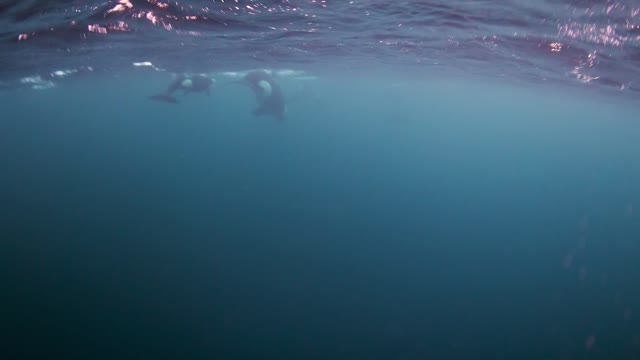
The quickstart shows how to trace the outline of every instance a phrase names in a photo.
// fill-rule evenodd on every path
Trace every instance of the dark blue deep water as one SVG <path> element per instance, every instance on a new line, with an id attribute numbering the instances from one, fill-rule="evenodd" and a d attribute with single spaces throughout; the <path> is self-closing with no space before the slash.
<path id="1" fill-rule="evenodd" d="M 68 1 L 0 1 L 0 359 L 640 359 L 640 0 L 530 1 L 519 0 L 451 1 L 306 0 Z M 287 111 L 283 117 L 252 114 L 262 102 L 241 79 L 253 69 L 265 69 L 272 79 L 269 95 L 281 88 Z M 179 76 L 211 78 L 210 94 L 174 92 L 175 104 L 151 100 Z"/>

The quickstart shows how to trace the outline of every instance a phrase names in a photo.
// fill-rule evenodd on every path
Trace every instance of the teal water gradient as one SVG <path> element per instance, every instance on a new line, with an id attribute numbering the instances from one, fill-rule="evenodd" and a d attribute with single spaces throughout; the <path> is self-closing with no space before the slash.
<path id="1" fill-rule="evenodd" d="M 184 96 L 178 106 L 147 100 L 170 80 L 166 74 L 137 72 L 124 78 L 83 78 L 48 90 L 0 93 L 1 223 L 0 277 L 4 285 L 2 330 L 10 346 L 2 348 L 10 357 L 239 359 L 272 358 L 350 359 L 467 359 L 479 357 L 532 359 L 633 358 L 639 349 L 640 207 L 639 123 L 637 102 L 599 95 L 583 89 L 518 85 L 441 76 L 430 81 L 395 80 L 393 74 L 325 76 L 310 82 L 281 80 L 290 103 L 286 122 L 251 115 L 255 101 L 248 89 L 232 87 L 207 95 Z"/>

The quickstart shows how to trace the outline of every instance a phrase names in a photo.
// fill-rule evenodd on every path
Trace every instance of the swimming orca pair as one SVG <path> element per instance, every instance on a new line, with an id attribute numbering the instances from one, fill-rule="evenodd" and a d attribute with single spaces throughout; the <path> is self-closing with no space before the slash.
<path id="1" fill-rule="evenodd" d="M 265 71 L 258 70 L 249 72 L 240 80 L 227 83 L 226 85 L 235 84 L 247 85 L 254 93 L 260 105 L 253 112 L 254 115 L 259 116 L 266 115 L 271 116 L 279 120 L 283 120 L 286 110 L 285 99 L 282 91 L 278 84 L 274 81 L 273 77 Z M 176 91 L 182 89 L 185 93 L 198 92 L 204 92 L 209 94 L 213 82 L 209 77 L 198 75 L 192 77 L 180 76 L 173 81 L 163 93 L 151 96 L 151 99 L 165 102 L 174 103 L 178 102 L 172 94 Z"/>

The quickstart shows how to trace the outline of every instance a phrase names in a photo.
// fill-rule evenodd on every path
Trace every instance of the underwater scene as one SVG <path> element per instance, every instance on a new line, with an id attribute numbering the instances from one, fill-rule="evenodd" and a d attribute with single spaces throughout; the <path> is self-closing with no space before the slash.
<path id="1" fill-rule="evenodd" d="M 0 1 L 0 300 L 0 359 L 640 359 L 640 2 L 636 0 L 398 0 L 205 0 L 183 1 L 133 0 Z"/>

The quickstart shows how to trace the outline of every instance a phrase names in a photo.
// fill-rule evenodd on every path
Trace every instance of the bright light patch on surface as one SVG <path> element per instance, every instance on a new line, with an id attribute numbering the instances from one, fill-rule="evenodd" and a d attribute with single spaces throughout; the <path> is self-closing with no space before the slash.
<path id="1" fill-rule="evenodd" d="M 119 21 L 115 24 L 109 25 L 108 28 L 109 30 L 125 32 L 129 30 L 129 28 L 127 23 L 123 21 Z"/>
<path id="2" fill-rule="evenodd" d="M 221 74 L 222 76 L 233 77 L 239 77 L 243 75 L 237 72 L 222 72 Z"/>
<path id="3" fill-rule="evenodd" d="M 616 25 L 611 25 L 601 26 L 597 24 L 585 24 L 574 22 L 560 26 L 558 27 L 558 36 L 564 36 L 588 42 L 607 46 L 620 47 L 625 43 L 633 39 L 632 37 L 620 34 L 616 30 Z"/>
<path id="4" fill-rule="evenodd" d="M 27 83 L 34 83 L 41 82 L 42 80 L 40 76 L 35 76 L 31 77 L 26 77 L 21 79 L 20 82 L 24 84 Z"/>
<path id="5" fill-rule="evenodd" d="M 51 73 L 51 76 L 58 77 L 65 77 L 78 72 L 79 71 L 75 69 L 71 69 L 69 70 L 58 70 Z"/>
<path id="6" fill-rule="evenodd" d="M 118 12 L 124 11 L 125 9 L 126 8 L 122 5 L 121 4 L 117 4 L 115 7 L 107 11 L 107 13 Z"/>
<path id="7" fill-rule="evenodd" d="M 151 63 L 153 62 L 145 61 L 143 62 L 134 62 L 131 64 L 135 67 L 149 67 L 157 71 L 164 71 Z"/>
<path id="8" fill-rule="evenodd" d="M 150 12 L 146 13 L 146 18 L 150 21 L 155 25 L 157 25 L 158 21 L 157 17 L 152 13 L 154 12 Z"/>
<path id="9" fill-rule="evenodd" d="M 275 72 L 277 76 L 283 76 L 281 77 L 288 76 L 301 76 L 305 74 L 305 72 L 300 70 L 284 69 L 280 70 L 278 70 Z"/>
<path id="10" fill-rule="evenodd" d="M 562 49 L 563 44 L 558 42 L 554 42 L 554 43 L 549 44 L 549 46 L 552 52 L 560 52 Z"/>
<path id="11" fill-rule="evenodd" d="M 29 77 L 24 77 L 19 81 L 23 84 L 31 84 L 32 89 L 37 90 L 42 90 L 49 89 L 55 86 L 55 85 L 52 81 L 43 79 L 39 76 L 33 76 Z"/>
<path id="12" fill-rule="evenodd" d="M 303 70 L 287 69 L 276 70 L 268 69 L 248 69 L 250 70 L 236 71 L 228 71 L 219 73 L 220 76 L 231 77 L 237 78 L 238 77 L 242 77 L 253 71 L 262 71 L 268 74 L 273 76 L 286 77 L 294 77 L 298 79 L 315 79 L 315 77 L 309 76 L 304 77 L 307 73 Z"/>
<path id="13" fill-rule="evenodd" d="M 103 34 L 107 34 L 107 29 L 97 24 L 92 24 L 88 25 L 88 31 L 91 32 Z"/>
<path id="14" fill-rule="evenodd" d="M 589 53 L 586 60 L 581 60 L 577 66 L 575 66 L 571 73 L 574 76 L 579 80 L 585 83 L 595 80 L 599 79 L 600 77 L 585 73 L 585 69 L 593 68 L 598 62 L 597 56 L 595 51 L 590 53 Z"/>
<path id="15" fill-rule="evenodd" d="M 154 66 L 151 62 L 145 61 L 147 62 L 134 62 L 133 65 L 134 66 L 138 67 L 143 66 L 147 66 L 152 67 Z"/>
<path id="16" fill-rule="evenodd" d="M 129 9 L 133 8 L 133 6 L 129 0 L 120 0 L 114 7 L 108 10 L 107 9 L 107 13 L 120 12 L 124 11 L 125 9 Z"/>

